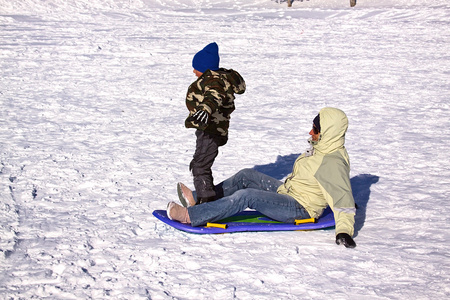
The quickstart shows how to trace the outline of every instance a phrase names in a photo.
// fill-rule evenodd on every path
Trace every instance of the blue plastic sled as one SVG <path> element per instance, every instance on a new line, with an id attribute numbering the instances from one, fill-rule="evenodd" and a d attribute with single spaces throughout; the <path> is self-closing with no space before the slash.
<path id="1" fill-rule="evenodd" d="M 297 225 L 288 223 L 284 223 L 273 220 L 256 211 L 244 211 L 233 216 L 213 223 L 215 224 L 219 224 L 227 228 L 208 227 L 204 226 L 194 227 L 189 224 L 185 224 L 175 221 L 169 219 L 165 210 L 155 210 L 153 213 L 154 216 L 163 222 L 175 228 L 189 233 L 206 234 L 212 234 L 238 232 L 255 231 L 282 231 L 311 230 L 322 229 L 335 226 L 334 216 L 330 208 L 327 208 L 319 219 L 314 223 L 302 223 Z"/>

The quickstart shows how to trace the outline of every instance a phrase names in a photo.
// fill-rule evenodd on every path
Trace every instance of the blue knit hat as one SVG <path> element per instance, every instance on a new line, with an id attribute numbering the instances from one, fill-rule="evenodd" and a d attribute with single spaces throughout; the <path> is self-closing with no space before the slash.
<path id="1" fill-rule="evenodd" d="M 196 53 L 193 59 L 192 64 L 193 68 L 198 71 L 202 73 L 209 69 L 214 71 L 219 69 L 219 60 L 220 62 L 218 45 L 214 42 L 209 44 L 200 51 Z"/>

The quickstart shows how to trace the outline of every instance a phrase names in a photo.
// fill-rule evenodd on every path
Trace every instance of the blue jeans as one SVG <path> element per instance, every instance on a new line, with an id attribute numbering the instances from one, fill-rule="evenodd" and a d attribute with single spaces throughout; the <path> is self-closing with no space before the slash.
<path id="1" fill-rule="evenodd" d="M 189 207 L 188 211 L 192 226 L 200 226 L 204 225 L 208 222 L 214 222 L 228 217 L 245 210 L 247 208 L 253 209 L 275 220 L 288 223 L 294 223 L 296 219 L 310 218 L 309 213 L 292 197 L 288 195 L 278 194 L 277 191 L 282 182 L 259 172 L 253 169 L 244 169 L 215 187 L 217 194 L 221 198 L 215 201 Z"/>

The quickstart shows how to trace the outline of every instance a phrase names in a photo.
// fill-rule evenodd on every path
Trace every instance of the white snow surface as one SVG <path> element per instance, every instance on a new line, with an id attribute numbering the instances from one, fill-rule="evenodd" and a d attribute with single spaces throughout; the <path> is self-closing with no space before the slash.
<path id="1" fill-rule="evenodd" d="M 0 299 L 448 299 L 450 295 L 449 255 L 450 141 L 450 5 L 448 0 L 361 0 L 351 9 L 347 0 L 326 0 L 295 1 L 291 9 L 282 1 L 258 0 L 0 0 Z M 193 188 L 188 166 L 195 147 L 194 130 L 183 128 L 187 111 L 184 101 L 188 85 L 196 79 L 190 66 L 193 55 L 213 40 L 220 46 L 221 66 L 238 70 L 247 82 L 247 93 L 238 96 L 232 117 L 229 143 L 222 147 L 213 168 L 216 183 L 244 168 L 255 168 L 281 180 L 286 177 L 296 156 L 305 150 L 312 120 L 322 107 L 334 106 L 346 111 L 350 123 L 346 144 L 351 159 L 353 192 L 358 208 L 356 217 L 355 250 L 334 244 L 334 230 L 196 235 L 175 230 L 151 216 L 155 209 L 165 209 L 168 201 L 177 200 L 176 183 L 180 181 Z"/>

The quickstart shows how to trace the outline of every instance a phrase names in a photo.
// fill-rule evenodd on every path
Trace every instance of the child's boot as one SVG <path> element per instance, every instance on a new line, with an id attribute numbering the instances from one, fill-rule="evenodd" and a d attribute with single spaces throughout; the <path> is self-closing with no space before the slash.
<path id="1" fill-rule="evenodd" d="M 200 204 L 214 201 L 215 200 L 215 196 L 210 196 L 212 197 L 198 197 L 198 204 Z"/>

